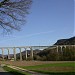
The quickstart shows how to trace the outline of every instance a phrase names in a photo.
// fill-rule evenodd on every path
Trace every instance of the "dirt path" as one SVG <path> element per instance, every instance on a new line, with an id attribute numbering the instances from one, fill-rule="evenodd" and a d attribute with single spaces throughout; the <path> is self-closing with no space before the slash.
<path id="1" fill-rule="evenodd" d="M 26 72 L 31 74 L 32 75 L 47 75 L 49 74 L 44 74 L 32 71 L 30 71 L 26 69 L 21 68 L 14 66 L 7 66 L 13 69 L 18 70 L 22 72 Z"/>
<path id="2" fill-rule="evenodd" d="M 0 74 L 2 72 L 6 72 L 1 66 L 0 69 Z"/>
<path id="3" fill-rule="evenodd" d="M 11 74 L 10 73 L 5 71 L 1 66 L 0 68 L 0 75 L 13 75 Z"/>

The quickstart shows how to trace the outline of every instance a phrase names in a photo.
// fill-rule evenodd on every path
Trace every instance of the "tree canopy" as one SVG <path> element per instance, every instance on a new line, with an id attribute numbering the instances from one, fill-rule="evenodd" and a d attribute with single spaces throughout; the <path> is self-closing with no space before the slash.
<path id="1" fill-rule="evenodd" d="M 20 24 L 26 21 L 26 16 L 29 12 L 29 9 L 31 5 L 32 1 L 33 0 L 0 0 L 0 29 L 4 30 L 5 31 L 9 32 L 12 30 L 10 29 L 20 30 L 22 24 Z"/>

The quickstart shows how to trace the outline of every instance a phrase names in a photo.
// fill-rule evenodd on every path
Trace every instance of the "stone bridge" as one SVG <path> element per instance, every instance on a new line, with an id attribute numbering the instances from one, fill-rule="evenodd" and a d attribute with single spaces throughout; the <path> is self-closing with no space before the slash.
<path id="1" fill-rule="evenodd" d="M 8 50 L 8 59 L 10 59 L 10 55 L 9 50 L 12 49 L 13 49 L 14 59 L 15 62 L 16 60 L 16 49 L 18 48 L 20 51 L 20 59 L 22 62 L 22 49 L 26 50 L 25 51 L 26 61 L 27 59 L 27 48 L 29 48 L 31 52 L 30 55 L 30 56 L 33 60 L 33 51 L 37 49 L 39 50 L 43 50 L 47 48 L 51 49 L 56 48 L 57 53 L 58 51 L 59 46 L 61 49 L 60 50 L 62 51 L 63 46 L 64 48 L 69 47 L 74 47 L 75 49 L 75 45 L 54 45 L 52 46 L 29 46 L 17 47 L 0 47 L 0 50 L 2 50 L 2 58 L 4 61 L 4 50 Z"/>

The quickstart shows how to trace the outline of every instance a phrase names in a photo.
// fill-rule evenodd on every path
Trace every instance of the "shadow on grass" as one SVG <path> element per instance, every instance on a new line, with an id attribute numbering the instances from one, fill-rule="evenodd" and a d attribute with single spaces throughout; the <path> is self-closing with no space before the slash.
<path id="1" fill-rule="evenodd" d="M 55 73 L 51 72 L 53 73 L 48 73 L 46 74 L 53 75 L 75 75 L 75 72 L 67 72 Z"/>
<path id="2" fill-rule="evenodd" d="M 0 75 L 20 75 L 15 73 L 9 72 L 0 72 Z"/>
<path id="3" fill-rule="evenodd" d="M 14 72 L 11 71 L 9 72 L 0 72 L 0 75 L 25 75 L 27 74 L 23 74 L 18 72 L 12 71 Z"/>
<path id="4" fill-rule="evenodd" d="M 75 75 L 75 72 L 49 72 L 39 71 L 35 71 L 37 72 L 50 75 Z"/>
<path id="5" fill-rule="evenodd" d="M 16 71 L 9 71 L 10 74 L 15 75 L 27 75 Z"/>

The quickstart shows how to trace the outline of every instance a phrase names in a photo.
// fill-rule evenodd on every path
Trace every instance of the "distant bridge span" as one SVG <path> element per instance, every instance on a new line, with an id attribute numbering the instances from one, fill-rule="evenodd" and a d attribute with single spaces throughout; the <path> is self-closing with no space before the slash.
<path id="1" fill-rule="evenodd" d="M 19 47 L 21 46 L 17 47 L 0 47 L 0 50 L 2 50 L 2 57 L 4 61 L 4 50 L 7 49 L 8 51 L 8 59 L 10 59 L 10 55 L 9 50 L 12 49 L 13 49 L 14 55 L 14 59 L 16 62 L 16 49 L 18 48 L 20 51 L 20 59 L 22 62 L 22 51 L 21 53 L 22 48 L 25 49 L 25 53 L 26 59 L 27 61 L 27 49 L 28 47 L 31 51 L 30 55 L 33 60 L 33 50 L 39 49 L 37 50 L 43 50 L 47 48 L 51 49 L 56 48 L 57 53 L 58 51 L 59 46 L 61 48 L 61 52 L 63 47 L 66 48 L 67 46 L 70 47 L 71 47 L 71 46 L 75 48 L 75 45 L 55 45 L 51 46 L 23 46 Z"/>

